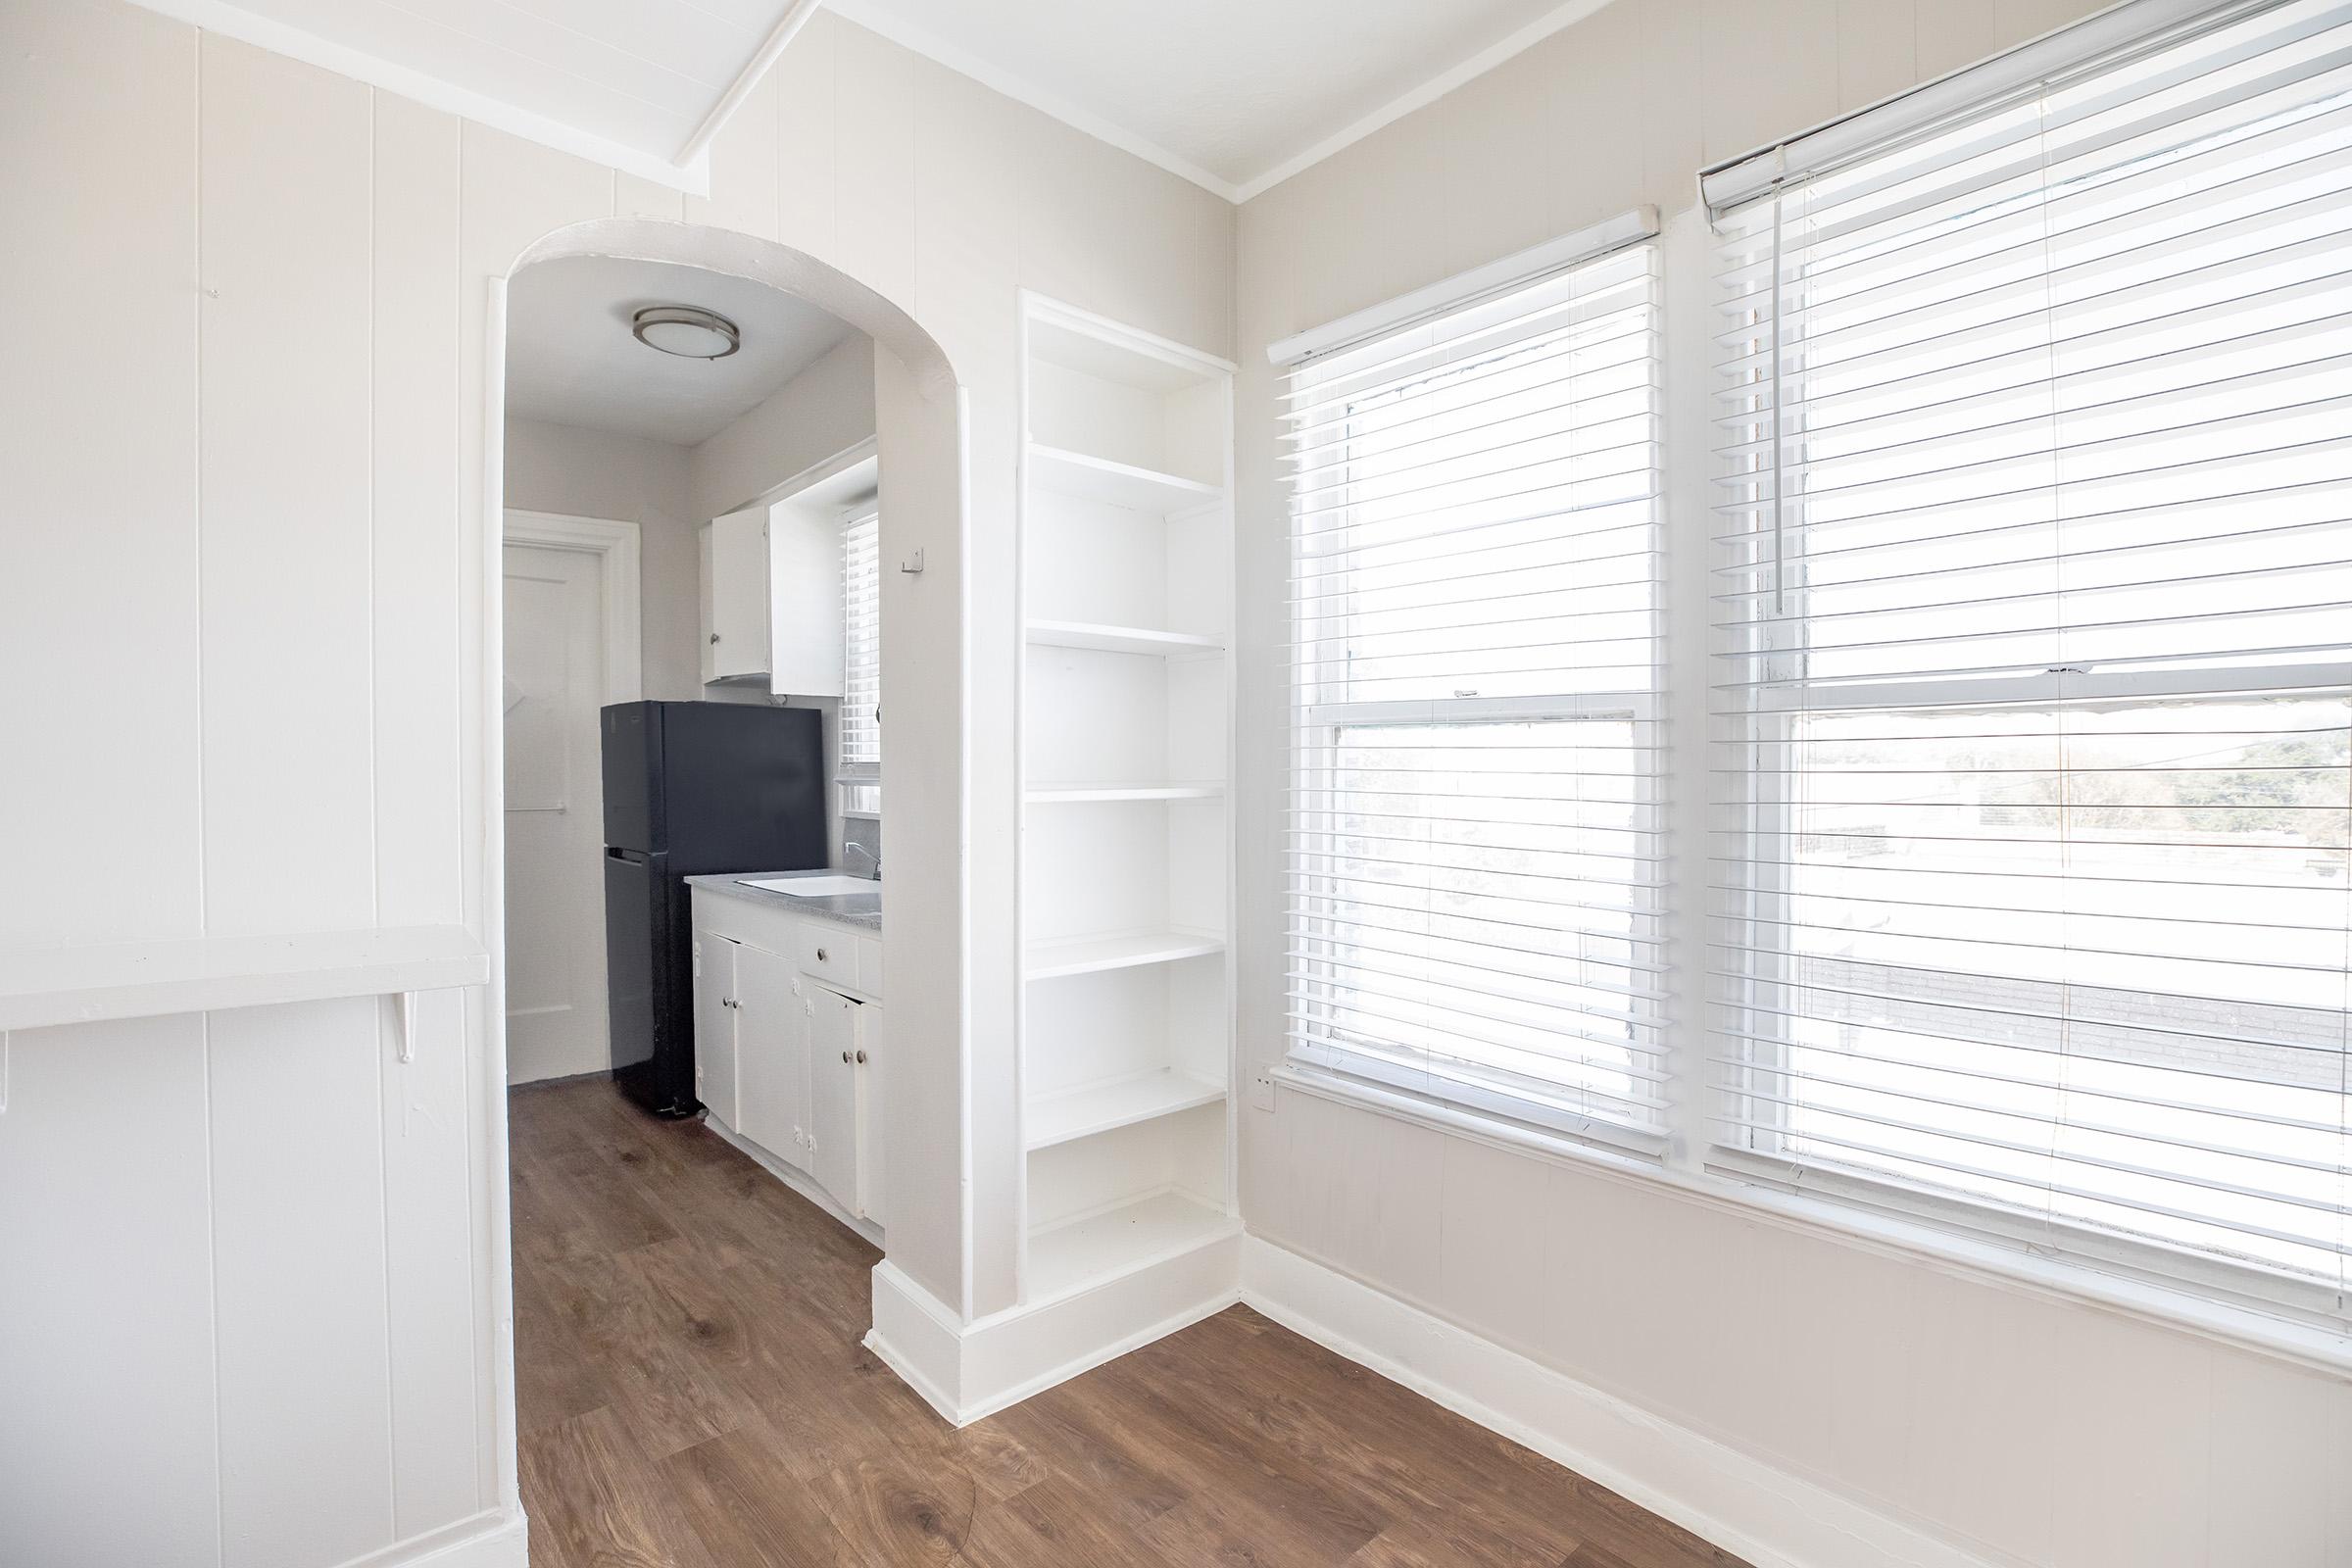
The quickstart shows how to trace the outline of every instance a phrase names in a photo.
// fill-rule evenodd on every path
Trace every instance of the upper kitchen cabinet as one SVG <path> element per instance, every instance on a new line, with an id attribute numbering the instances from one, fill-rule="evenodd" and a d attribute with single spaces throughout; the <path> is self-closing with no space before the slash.
<path id="1" fill-rule="evenodd" d="M 713 519 L 701 532 L 702 678 L 705 683 L 762 684 L 771 695 L 839 698 L 844 694 L 844 529 L 875 507 L 878 469 L 870 442 L 773 499 Z"/>

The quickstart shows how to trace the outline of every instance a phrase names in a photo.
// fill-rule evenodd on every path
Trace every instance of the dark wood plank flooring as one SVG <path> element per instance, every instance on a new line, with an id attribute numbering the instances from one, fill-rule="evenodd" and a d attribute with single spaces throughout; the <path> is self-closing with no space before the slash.
<path id="1" fill-rule="evenodd" d="M 601 1080 L 517 1090 L 511 1098 L 520 1479 L 535 1568 L 1185 1568 L 1205 1563 L 1240 1568 L 1739 1568 L 1739 1560 L 1569 1472 L 1238 1306 L 961 1432 L 950 1428 L 860 1346 L 877 1253 L 699 1125 L 641 1116 Z"/>

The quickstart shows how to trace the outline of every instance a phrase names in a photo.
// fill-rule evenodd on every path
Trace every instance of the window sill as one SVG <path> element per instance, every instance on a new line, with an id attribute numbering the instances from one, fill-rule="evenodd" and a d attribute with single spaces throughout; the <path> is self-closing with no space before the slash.
<path id="1" fill-rule="evenodd" d="M 2035 1253 L 1917 1220 L 1788 1192 L 1706 1170 L 1687 1170 L 1286 1061 L 1274 1066 L 1270 1076 L 1284 1088 L 1614 1180 L 1671 1192 L 1720 1210 L 2000 1288 L 2074 1304 L 2086 1304 L 2340 1379 L 2352 1380 L 2352 1328 L 2337 1329 L 2207 1298 L 2171 1283 L 2102 1269 L 2072 1258 Z"/>

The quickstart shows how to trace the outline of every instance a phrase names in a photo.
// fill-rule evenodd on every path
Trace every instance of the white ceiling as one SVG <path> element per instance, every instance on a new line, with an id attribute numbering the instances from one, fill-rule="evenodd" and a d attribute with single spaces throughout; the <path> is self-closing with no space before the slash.
<path id="1" fill-rule="evenodd" d="M 516 274 L 509 293 L 507 407 L 513 416 L 693 446 L 722 430 L 856 330 L 835 317 L 763 284 L 685 267 L 603 258 L 576 258 L 536 265 Z M 662 354 L 636 341 L 629 325 L 634 311 L 651 304 L 686 304 L 716 312 L 736 322 L 743 336 L 738 354 L 706 362 Z"/>
<path id="2" fill-rule="evenodd" d="M 1243 199 L 1592 12 L 1605 0 L 827 0 L 828 8 L 1234 199 Z"/>
<path id="3" fill-rule="evenodd" d="M 703 188 L 707 142 L 817 9 L 828 8 L 1058 119 L 1235 200 L 1245 199 L 1608 3 L 1604 0 L 141 0 L 152 8 L 682 189 Z"/>

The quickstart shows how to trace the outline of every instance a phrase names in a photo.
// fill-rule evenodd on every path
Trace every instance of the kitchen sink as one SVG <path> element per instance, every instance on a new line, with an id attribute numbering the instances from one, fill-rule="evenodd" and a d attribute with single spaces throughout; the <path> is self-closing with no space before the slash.
<path id="1" fill-rule="evenodd" d="M 792 897 L 814 898 L 878 894 L 882 888 L 878 881 L 844 875 L 813 876 L 756 879 L 738 878 L 740 885 L 782 893 Z"/>

